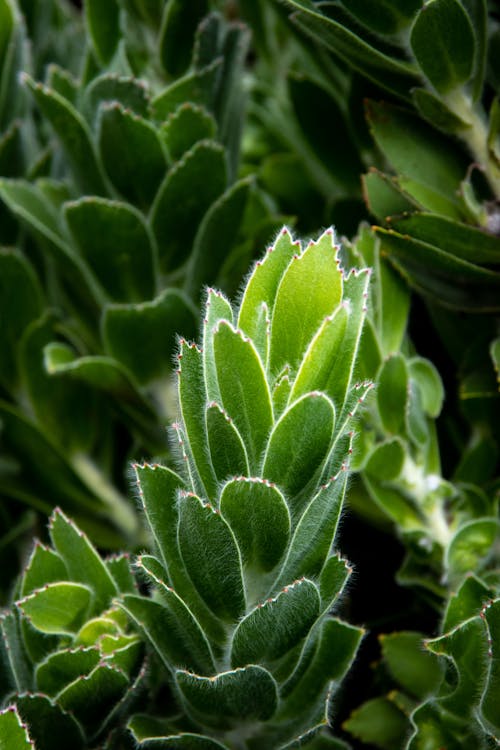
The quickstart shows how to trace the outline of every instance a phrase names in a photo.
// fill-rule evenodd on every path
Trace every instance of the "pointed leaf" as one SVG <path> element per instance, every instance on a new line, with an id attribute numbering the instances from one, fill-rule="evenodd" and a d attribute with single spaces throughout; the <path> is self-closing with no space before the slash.
<path id="1" fill-rule="evenodd" d="M 35 83 L 27 74 L 23 74 L 23 81 L 30 90 L 40 110 L 50 123 L 62 145 L 75 177 L 82 191 L 89 194 L 106 195 L 106 189 L 103 176 L 98 163 L 87 124 L 69 102 L 56 92 L 39 83 Z"/>
<path id="2" fill-rule="evenodd" d="M 173 288 L 166 288 L 160 295 L 150 302 L 144 302 L 137 304 L 111 304 L 106 307 L 102 321 L 102 332 L 107 351 L 130 370 L 140 384 L 148 383 L 169 373 L 172 368 L 172 356 L 177 332 L 180 328 L 189 336 L 195 329 L 195 315 L 192 303 L 180 290 Z M 146 329 L 149 336 L 143 335 Z"/>
<path id="3" fill-rule="evenodd" d="M 81 109 L 89 123 L 94 126 L 101 104 L 105 103 L 109 106 L 112 102 L 121 105 L 124 109 L 142 117 L 147 118 L 149 114 L 149 92 L 147 84 L 143 79 L 138 79 L 131 76 L 121 76 L 114 73 L 106 73 L 96 77 L 91 82 L 85 89 L 81 104 Z"/>
<path id="4" fill-rule="evenodd" d="M 456 592 L 452 592 L 450 596 L 447 604 L 443 621 L 442 629 L 445 633 L 451 631 L 462 623 L 476 616 L 482 611 L 485 604 L 492 599 L 493 592 L 478 578 L 474 575 L 469 575 L 464 579 Z"/>
<path id="5" fill-rule="evenodd" d="M 500 668 L 499 664 L 500 646 L 500 600 L 489 602 L 484 608 L 483 613 L 488 626 L 490 648 L 488 654 L 489 658 L 487 686 L 482 698 L 481 705 L 481 712 L 486 721 L 498 731 L 500 728 L 500 711 L 498 703 L 498 692 L 500 688 Z"/>
<path id="6" fill-rule="evenodd" d="M 284 412 L 273 428 L 263 460 L 262 474 L 265 478 L 277 483 L 289 498 L 293 498 L 311 481 L 328 456 L 332 443 L 335 414 L 333 405 L 328 397 L 318 391 L 302 396 Z"/>
<path id="7" fill-rule="evenodd" d="M 100 62 L 105 65 L 109 63 L 116 49 L 120 36 L 119 15 L 120 17 L 120 7 L 117 0 L 86 0 L 85 7 L 86 22 L 89 30 L 89 35 L 95 51 Z"/>
<path id="8" fill-rule="evenodd" d="M 282 657 L 302 640 L 308 632 L 319 614 L 320 600 L 319 593 L 314 583 L 306 579 L 301 579 L 284 588 L 275 598 L 265 601 L 240 621 L 233 635 L 231 651 L 232 668 L 258 662 L 268 663 Z"/>
<path id="9" fill-rule="evenodd" d="M 98 118 L 98 135 L 99 153 L 104 167 L 112 183 L 125 198 L 143 208 L 148 208 L 153 200 L 167 169 L 166 158 L 161 142 L 153 125 L 147 120 L 125 108 L 120 103 L 112 102 L 103 105 Z"/>
<path id="10" fill-rule="evenodd" d="M 208 287 L 205 305 L 205 313 L 203 321 L 203 367 L 205 384 L 204 389 L 209 400 L 220 402 L 220 393 L 216 369 L 214 354 L 214 334 L 218 324 L 222 319 L 233 324 L 233 311 L 230 303 L 220 291 Z"/>
<path id="11" fill-rule="evenodd" d="M 81 676 L 89 674 L 98 664 L 101 657 L 98 649 L 94 647 L 62 650 L 51 654 L 36 667 L 36 682 L 38 690 L 52 697 L 61 691 L 65 686 Z"/>
<path id="12" fill-rule="evenodd" d="M 178 536 L 179 549 L 188 573 L 199 594 L 214 613 L 222 619 L 230 621 L 240 618 L 245 609 L 245 599 L 240 556 L 234 536 L 229 526 L 217 511 L 208 505 L 204 505 L 198 497 L 186 494 L 180 498 Z"/>
<path id="13" fill-rule="evenodd" d="M 99 555 L 88 539 L 60 510 L 56 510 L 51 516 L 49 526 L 50 535 L 55 548 L 63 560 L 72 580 L 86 585 L 92 590 L 95 608 L 97 612 L 108 607 L 112 599 L 118 592 L 117 586 Z"/>
<path id="14" fill-rule="evenodd" d="M 260 666 L 251 665 L 244 668 L 224 672 L 211 677 L 204 677 L 185 671 L 176 671 L 176 683 L 189 708 L 194 710 L 195 715 L 201 716 L 208 725 L 217 726 L 242 728 L 246 723 L 256 721 L 265 721 L 271 718 L 276 709 L 278 701 L 277 685 L 269 672 Z"/>
<path id="15" fill-rule="evenodd" d="M 0 750 L 35 750 L 35 746 L 29 735 L 26 725 L 23 723 L 18 711 L 14 706 L 10 706 L 0 712 Z"/>
<path id="16" fill-rule="evenodd" d="M 199 225 L 204 215 L 211 205 L 225 191 L 227 179 L 225 155 L 221 146 L 213 141 L 200 141 L 186 155 L 170 169 L 157 194 L 151 210 L 151 226 L 158 244 L 161 269 L 165 272 L 180 266 L 189 254 Z M 197 185 L 197 189 L 193 191 L 193 185 Z"/>
<path id="17" fill-rule="evenodd" d="M 271 398 L 262 364 L 252 342 L 226 322 L 222 320 L 215 331 L 213 339 L 215 362 L 223 408 L 233 420 L 246 446 L 251 471 L 254 471 L 263 449 L 272 424 L 272 409 Z"/>
<path id="18" fill-rule="evenodd" d="M 54 728 L 57 727 L 57 741 L 64 747 L 69 747 L 73 750 L 84 750 L 86 744 L 84 739 L 82 730 L 75 718 L 64 711 L 45 696 L 38 694 L 24 694 L 16 698 L 16 705 L 20 715 L 29 728 L 30 735 L 33 739 L 36 750 L 53 750 Z"/>
<path id="19" fill-rule="evenodd" d="M 88 587 L 78 583 L 61 582 L 49 584 L 18 601 L 17 605 L 21 611 L 37 629 L 45 633 L 54 634 L 73 634 L 79 629 L 87 616 L 92 602 L 92 593 Z"/>
<path id="20" fill-rule="evenodd" d="M 290 534 L 290 515 L 284 498 L 280 490 L 266 480 L 241 476 L 225 483 L 220 496 L 220 510 L 223 517 L 232 529 L 239 547 L 244 565 L 263 571 L 270 571 L 277 565 L 287 546 Z"/>
<path id="21" fill-rule="evenodd" d="M 68 572 L 65 564 L 58 553 L 36 541 L 22 579 L 20 592 L 23 597 L 46 584 L 63 580 L 68 580 Z"/>
<path id="22" fill-rule="evenodd" d="M 113 300 L 130 302 L 147 300 L 154 296 L 156 286 L 155 271 L 156 259 L 147 227 L 140 213 L 127 204 L 96 198 L 84 198 L 77 201 L 65 204 L 63 210 L 72 238 L 79 252 L 89 265 L 100 283 Z"/>
<path id="23" fill-rule="evenodd" d="M 208 443 L 212 465 L 218 481 L 225 481 L 229 476 L 238 475 L 247 475 L 249 471 L 248 461 L 244 444 L 238 431 L 235 426 L 233 421 L 217 403 L 213 402 L 207 407 L 206 416 Z"/>
<path id="24" fill-rule="evenodd" d="M 416 19 L 411 31 L 410 42 L 413 53 L 423 73 L 438 92 L 444 94 L 466 82 L 472 74 L 474 59 L 474 34 L 470 20 L 462 5 L 456 0 L 433 0 L 423 7 Z"/>
<path id="25" fill-rule="evenodd" d="M 280 282 L 276 296 L 276 301 L 272 314 L 270 364 L 272 371 L 279 371 L 287 363 L 294 367 L 300 362 L 312 338 L 325 317 L 332 314 L 342 298 L 342 276 L 337 264 L 337 251 L 332 230 L 327 230 L 317 242 L 310 243 L 301 255 L 294 256 Z"/>

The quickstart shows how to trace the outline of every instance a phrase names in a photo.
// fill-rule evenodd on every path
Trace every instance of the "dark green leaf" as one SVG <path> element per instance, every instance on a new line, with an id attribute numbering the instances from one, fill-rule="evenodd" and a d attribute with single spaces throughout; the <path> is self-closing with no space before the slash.
<path id="1" fill-rule="evenodd" d="M 160 58 L 164 69 L 170 76 L 178 76 L 186 71 L 191 61 L 192 51 L 197 26 L 202 17 L 207 13 L 209 3 L 205 0 L 195 0 L 188 5 L 182 0 L 170 0 L 165 7 L 159 39 L 160 51 Z"/>
<path id="2" fill-rule="evenodd" d="M 410 377 L 417 383 L 422 399 L 422 407 L 426 414 L 434 418 L 438 417 L 441 411 L 444 398 L 444 389 L 442 381 L 438 371 L 434 365 L 428 360 L 420 357 L 414 357 L 408 361 Z"/>
<path id="3" fill-rule="evenodd" d="M 244 444 L 239 433 L 232 420 L 217 403 L 213 402 L 207 407 L 206 416 L 208 443 L 211 461 L 215 475 L 220 482 L 234 475 L 248 476 L 249 470 L 248 461 Z"/>
<path id="4" fill-rule="evenodd" d="M 61 691 L 65 686 L 81 676 L 89 674 L 100 661 L 101 656 L 98 647 L 87 648 L 66 649 L 52 653 L 36 667 L 36 683 L 39 690 L 52 697 Z"/>
<path id="5" fill-rule="evenodd" d="M 120 36 L 119 18 L 120 14 L 120 6 L 117 0 L 86 0 L 85 5 L 85 10 L 86 20 L 94 50 L 101 63 L 105 65 L 109 63 L 116 49 Z"/>
<path id="6" fill-rule="evenodd" d="M 458 0 L 432 0 L 422 8 L 413 26 L 410 39 L 412 51 L 423 73 L 439 93 L 445 94 L 467 81 L 472 74 L 474 59 L 474 34 L 470 20 L 466 12 Z"/>
<path id="7" fill-rule="evenodd" d="M 102 661 L 90 674 L 75 680 L 57 695 L 57 702 L 64 710 L 73 714 L 78 721 L 89 725 L 92 730 L 96 731 L 108 714 L 122 697 L 128 686 L 128 678 L 122 671 Z"/>
<path id="8" fill-rule="evenodd" d="M 462 119 L 446 106 L 443 101 L 425 88 L 416 88 L 412 90 L 412 99 L 418 112 L 428 123 L 445 133 L 455 134 L 465 130 L 471 127 L 471 123 Z"/>
<path id="9" fill-rule="evenodd" d="M 25 644 L 22 635 L 19 617 L 15 610 L 0 614 L 0 674 L 2 678 L 2 693 L 6 694 L 11 691 L 20 692 L 31 690 L 34 686 L 33 681 L 32 666 L 29 662 Z"/>
<path id="10" fill-rule="evenodd" d="M 187 74 L 173 83 L 155 97 L 152 102 L 152 113 L 156 120 L 164 120 L 182 104 L 188 102 L 204 107 L 212 113 L 214 109 L 216 88 L 222 65 L 222 58 L 218 58 L 202 69 Z"/>
<path id="11" fill-rule="evenodd" d="M 61 746 L 71 748 L 75 750 L 84 750 L 85 744 L 82 730 L 75 718 L 64 711 L 45 696 L 37 694 L 25 694 L 16 698 L 16 705 L 20 715 L 25 723 L 29 728 L 30 735 L 35 744 L 36 750 L 53 750 L 54 737 L 57 736 L 57 741 Z"/>
<path id="12" fill-rule="evenodd" d="M 147 83 L 143 80 L 125 76 L 120 76 L 114 73 L 106 73 L 95 78 L 85 89 L 81 105 L 81 109 L 91 126 L 95 126 L 95 120 L 101 106 L 104 102 L 104 109 L 113 103 L 121 105 L 125 111 L 129 110 L 141 117 L 147 119 L 149 114 L 149 94 Z"/>
<path id="13" fill-rule="evenodd" d="M 189 102 L 185 102 L 169 115 L 167 119 L 161 126 L 160 135 L 166 147 L 171 161 L 176 161 L 182 158 L 185 152 L 192 148 L 198 141 L 215 138 L 217 126 L 213 116 L 204 108 Z"/>

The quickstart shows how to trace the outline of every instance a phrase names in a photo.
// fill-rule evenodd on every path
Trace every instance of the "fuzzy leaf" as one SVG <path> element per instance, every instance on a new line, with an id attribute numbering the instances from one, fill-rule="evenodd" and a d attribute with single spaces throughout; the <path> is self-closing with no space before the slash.
<path id="1" fill-rule="evenodd" d="M 341 300 L 342 296 L 342 275 L 337 266 L 336 256 L 337 252 L 332 231 L 326 231 L 317 242 L 310 243 L 301 255 L 294 256 L 281 280 L 277 291 L 275 305 L 272 312 L 270 362 L 272 372 L 279 372 L 286 363 L 296 366 L 303 357 L 311 339 L 326 316 L 331 315 Z"/>
<path id="2" fill-rule="evenodd" d="M 213 341 L 216 370 L 223 408 L 233 420 L 246 446 L 251 471 L 255 471 L 272 424 L 272 407 L 270 393 L 261 361 L 251 341 L 224 320 L 218 326 L 214 334 Z"/>
<path id="3" fill-rule="evenodd" d="M 272 662 L 283 656 L 301 641 L 307 634 L 319 614 L 320 600 L 319 593 L 314 583 L 306 579 L 301 579 L 284 588 L 274 599 L 270 599 L 259 605 L 240 621 L 233 634 L 231 650 L 231 664 L 233 668 L 257 662 L 265 663 Z"/>
<path id="4" fill-rule="evenodd" d="M 453 537 L 446 551 L 446 564 L 451 576 L 456 577 L 480 569 L 491 553 L 493 545 L 498 538 L 499 530 L 499 522 L 493 518 L 483 518 L 469 521 L 460 527 Z"/>
<path id="5" fill-rule="evenodd" d="M 140 384 L 148 383 L 169 373 L 172 367 L 172 355 L 177 331 L 181 328 L 188 335 L 195 330 L 195 317 L 192 303 L 181 291 L 174 288 L 167 288 L 152 301 L 135 304 L 118 304 L 108 305 L 104 312 L 102 323 L 103 336 L 107 351 L 130 370 Z M 149 336 L 143 335 L 146 329 Z"/>
<path id="6" fill-rule="evenodd" d="M 449 598 L 445 611 L 442 628 L 443 632 L 447 633 L 466 621 L 476 616 L 482 611 L 485 604 L 492 599 L 493 593 L 480 579 L 473 575 L 470 575 L 465 577 L 457 591 L 452 593 Z"/>
<path id="7" fill-rule="evenodd" d="M 189 575 L 199 594 L 211 610 L 220 618 L 229 621 L 239 618 L 245 610 L 245 599 L 240 556 L 234 536 L 230 528 L 218 512 L 208 505 L 204 505 L 199 498 L 187 494 L 181 497 L 179 508 L 178 542 L 181 555 Z"/>
<path id="8" fill-rule="evenodd" d="M 212 115 L 202 107 L 189 102 L 184 102 L 170 115 L 160 128 L 160 135 L 167 149 L 171 161 L 177 161 L 199 141 L 215 138 L 217 129 L 216 123 Z"/>
<path id="9" fill-rule="evenodd" d="M 287 546 L 290 534 L 290 516 L 286 502 L 280 490 L 266 480 L 255 478 L 246 478 L 242 476 L 225 483 L 220 498 L 220 510 L 223 517 L 229 524 L 238 544 L 244 565 L 263 571 L 270 571 L 276 566 Z"/>
<path id="10" fill-rule="evenodd" d="M 98 119 L 98 134 L 99 152 L 104 167 L 112 183 L 125 198 L 143 208 L 148 208 L 153 200 L 167 169 L 166 158 L 161 142 L 153 125 L 145 119 L 125 108 L 120 104 L 113 102 L 102 107 Z"/>
<path id="11" fill-rule="evenodd" d="M 128 687 L 128 677 L 120 670 L 104 662 L 100 662 L 90 674 L 76 680 L 71 683 L 57 695 L 56 701 L 64 710 L 73 714 L 77 720 L 91 727 L 94 731 L 98 729 L 103 720 L 121 698 Z"/>
<path id="12" fill-rule="evenodd" d="M 250 665 L 244 668 L 224 672 L 211 677 L 204 677 L 185 671 L 176 671 L 176 683 L 189 709 L 194 710 L 194 716 L 200 716 L 209 725 L 241 728 L 248 722 L 269 720 L 275 711 L 278 703 L 277 685 L 269 672 L 260 666 Z"/>
<path id="13" fill-rule="evenodd" d="M 318 391 L 303 396 L 284 412 L 272 430 L 262 464 L 262 474 L 265 478 L 277 483 L 289 498 L 296 496 L 316 474 L 326 459 L 330 450 L 333 436 L 335 413 L 333 405 L 328 397 Z"/>
<path id="14" fill-rule="evenodd" d="M 425 5 L 418 15 L 411 31 L 410 42 L 413 53 L 423 73 L 438 92 L 444 94 L 466 82 L 472 74 L 474 59 L 474 34 L 470 20 L 466 12 L 458 0 L 433 0 Z"/>
<path id="15" fill-rule="evenodd" d="M 79 186 L 84 193 L 102 195 L 106 194 L 104 179 L 97 160 L 88 126 L 73 106 L 56 92 L 32 80 L 28 75 L 24 74 L 23 81 L 28 87 L 44 117 L 49 121 L 61 143 Z"/>
<path id="16" fill-rule="evenodd" d="M 120 104 L 126 112 L 131 110 L 135 114 L 147 119 L 149 112 L 149 92 L 147 84 L 144 80 L 135 78 L 131 76 L 121 76 L 114 73 L 106 73 L 93 79 L 90 84 L 86 87 L 81 104 L 81 108 L 87 119 L 93 127 L 96 123 L 96 117 L 99 112 L 101 104 L 104 104 L 103 110 L 113 104 Z"/>
<path id="17" fill-rule="evenodd" d="M 207 407 L 206 416 L 208 443 L 212 465 L 218 481 L 223 481 L 234 474 L 247 476 L 249 471 L 245 447 L 240 435 L 233 422 L 217 403 L 213 402 Z"/>
<path id="18" fill-rule="evenodd" d="M 204 215 L 213 203 L 225 191 L 227 180 L 227 170 L 224 150 L 220 145 L 212 141 L 201 141 L 185 154 L 181 161 L 172 166 L 160 187 L 151 210 L 151 226 L 158 244 L 161 269 L 166 272 L 181 265 L 189 254 L 199 225 Z M 198 186 L 196 190 L 192 190 L 194 185 Z"/>
<path id="19" fill-rule="evenodd" d="M 97 665 L 101 658 L 98 648 L 82 648 L 62 650 L 52 653 L 36 667 L 36 679 L 37 689 L 51 697 L 55 696 L 67 685 L 83 675 L 88 675 Z"/>
<path id="20" fill-rule="evenodd" d="M 26 596 L 47 583 L 68 580 L 68 572 L 65 564 L 59 554 L 51 549 L 36 541 L 22 579 L 20 592 L 22 596 Z"/>
<path id="21" fill-rule="evenodd" d="M 21 630 L 22 626 L 15 610 L 0 614 L 0 674 L 2 681 L 3 690 L 5 694 L 11 690 L 22 692 L 33 688 L 32 667 L 29 662 L 25 644 L 22 637 Z"/>
<path id="22" fill-rule="evenodd" d="M 80 628 L 89 611 L 92 601 L 92 593 L 88 587 L 78 583 L 61 582 L 49 584 L 18 601 L 17 605 L 21 611 L 37 629 L 45 633 L 54 634 L 73 634 Z"/>
<path id="23" fill-rule="evenodd" d="M 119 593 L 114 581 L 101 558 L 86 536 L 58 509 L 51 516 L 49 528 L 51 538 L 55 548 L 63 560 L 72 580 L 87 585 L 93 592 L 93 604 L 97 612 L 109 606 L 113 597 Z"/>
<path id="24" fill-rule="evenodd" d="M 230 303 L 222 293 L 210 287 L 207 290 L 205 306 L 205 315 L 203 321 L 203 374 L 205 383 L 204 389 L 209 400 L 220 402 L 220 392 L 214 355 L 214 335 L 218 324 L 222 319 L 233 324 L 233 311 Z"/>
<path id="25" fill-rule="evenodd" d="M 24 694 L 16 698 L 16 705 L 20 715 L 29 728 L 30 735 L 35 743 L 36 750 L 53 750 L 54 728 L 57 727 L 57 742 L 63 747 L 69 747 L 73 750 L 84 750 L 85 744 L 82 729 L 74 717 L 64 711 L 56 704 L 43 695 L 37 694 Z"/>
<path id="26" fill-rule="evenodd" d="M 22 721 L 18 711 L 14 706 L 10 706 L 0 712 L 0 750 L 34 750 L 35 746 L 31 739 L 26 726 Z"/>
<path id="27" fill-rule="evenodd" d="M 156 260 L 154 251 L 147 227 L 140 213 L 127 204 L 96 198 L 85 198 L 64 205 L 64 215 L 74 242 L 79 252 L 89 265 L 100 283 L 113 300 L 120 302 L 136 302 L 146 300 L 154 296 L 156 285 L 155 273 Z"/>

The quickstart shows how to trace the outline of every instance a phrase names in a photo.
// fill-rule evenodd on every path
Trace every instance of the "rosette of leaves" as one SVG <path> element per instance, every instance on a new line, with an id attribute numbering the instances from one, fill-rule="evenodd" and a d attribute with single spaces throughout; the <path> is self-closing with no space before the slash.
<path id="1" fill-rule="evenodd" d="M 49 522 L 51 547 L 36 542 L 26 568 L 18 583 L 15 604 L 1 615 L 1 698 L 4 709 L 0 715 L 0 746 L 14 750 L 21 748 L 51 749 L 68 748 L 107 747 L 106 737 L 127 715 L 144 681 L 143 643 L 131 629 L 124 614 L 114 603 L 116 596 L 136 591 L 127 555 L 102 559 L 87 538 L 60 510 L 55 510 Z"/>
<path id="2" fill-rule="evenodd" d="M 2 494 L 47 513 L 58 503 L 103 547 L 139 542 L 139 521 L 125 493 L 124 464 L 129 456 L 164 454 L 163 423 L 172 413 L 171 373 L 176 330 L 194 334 L 199 290 L 208 281 L 231 286 L 254 252 L 254 245 L 276 227 L 269 207 L 251 178 L 236 180 L 240 132 L 243 115 L 242 69 L 249 36 L 242 24 L 229 24 L 217 13 L 204 16 L 209 4 L 201 2 L 186 15 L 186 4 L 91 2 L 84 4 L 85 37 L 81 43 L 84 61 L 78 72 L 56 65 L 47 66 L 42 84 L 26 74 L 21 77 L 34 113 L 20 124 L 24 134 L 37 121 L 21 180 L 6 172 L 0 183 L 1 206 L 19 221 L 8 245 L 0 254 L 0 306 L 9 316 L 0 336 L 5 355 L 0 366 L 2 441 L 6 461 L 0 477 Z M 45 9 L 50 18 L 49 4 L 35 3 L 27 21 L 34 34 Z M 12 34 L 19 34 L 19 14 L 12 16 Z"/>
<path id="3" fill-rule="evenodd" d="M 182 339 L 179 346 L 178 393 L 181 419 L 171 428 L 180 453 L 179 473 L 159 465 L 135 465 L 139 495 L 155 544 L 155 554 L 139 556 L 136 567 L 153 589 L 150 599 L 133 593 L 122 596 L 118 604 L 149 642 L 163 664 L 182 713 L 173 720 L 137 714 L 129 725 L 139 747 L 261 748 L 344 747 L 325 730 L 334 713 L 334 693 L 354 657 L 363 631 L 331 615 L 349 576 L 349 566 L 333 549 L 347 479 L 352 427 L 356 412 L 371 385 L 355 381 L 357 352 L 364 319 L 369 271 L 343 273 L 331 229 L 302 249 L 285 228 L 249 276 L 237 308 L 220 292 L 208 289 L 200 346 Z"/>

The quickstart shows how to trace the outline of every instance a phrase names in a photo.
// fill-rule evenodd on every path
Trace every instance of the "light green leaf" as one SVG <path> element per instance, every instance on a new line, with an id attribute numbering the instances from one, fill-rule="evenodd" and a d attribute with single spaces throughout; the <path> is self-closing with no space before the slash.
<path id="1" fill-rule="evenodd" d="M 231 663 L 233 668 L 257 662 L 265 663 L 272 662 L 283 656 L 295 646 L 306 636 L 319 614 L 320 598 L 316 585 L 311 580 L 301 579 L 287 586 L 274 598 L 266 601 L 259 605 L 240 621 L 233 635 L 231 650 Z"/>
<path id="2" fill-rule="evenodd" d="M 367 474 L 380 481 L 388 481 L 396 479 L 401 473 L 406 455 L 405 450 L 405 443 L 398 437 L 394 437 L 377 444 L 373 450 L 369 453 L 364 469 Z"/>
<path id="3" fill-rule="evenodd" d="M 359 740 L 382 750 L 395 750 L 402 747 L 408 730 L 408 718 L 389 698 L 378 697 L 369 700 L 356 709 L 344 723 L 342 727 Z"/>
<path id="4" fill-rule="evenodd" d="M 88 614 L 92 601 L 92 594 L 90 588 L 79 583 L 59 582 L 48 584 L 18 601 L 17 605 L 20 610 L 39 631 L 51 634 L 73 634 L 79 629 Z"/>
<path id="5" fill-rule="evenodd" d="M 432 0 L 427 2 L 418 15 L 411 31 L 410 42 L 413 53 L 423 73 L 438 92 L 444 95 L 467 81 L 472 74 L 474 59 L 474 34 L 470 20 L 466 12 L 458 0 Z"/>
<path id="6" fill-rule="evenodd" d="M 404 434 L 407 405 L 409 394 L 409 386 L 408 369 L 405 358 L 400 354 L 394 354 L 385 360 L 378 377 L 377 400 L 378 410 L 384 427 L 390 434 Z"/>
<path id="7" fill-rule="evenodd" d="M 22 720 L 17 709 L 12 705 L 0 712 L 0 750 L 35 750 L 35 746 L 28 733 L 28 729 Z"/>
<path id="8" fill-rule="evenodd" d="M 208 443 L 212 465 L 218 481 L 223 481 L 234 475 L 248 476 L 249 471 L 248 461 L 244 444 L 238 431 L 233 421 L 217 403 L 211 402 L 207 408 L 206 415 Z"/>
<path id="9" fill-rule="evenodd" d="M 460 527 L 453 537 L 446 551 L 446 566 L 450 574 L 454 579 L 467 573 L 479 571 L 492 552 L 493 546 L 498 539 L 500 526 L 496 518 L 483 518 L 467 522 Z"/>
<path id="10" fill-rule="evenodd" d="M 199 498 L 188 493 L 181 494 L 179 508 L 178 541 L 180 552 L 188 574 L 201 597 L 212 611 L 223 620 L 231 621 L 239 618 L 245 610 L 245 598 L 240 555 L 234 536 L 230 528 L 219 512 L 209 505 L 203 504 Z"/>
<path id="11" fill-rule="evenodd" d="M 417 632 L 403 631 L 380 636 L 383 657 L 392 675 L 403 688 L 412 695 L 422 700 L 427 696 L 435 693 L 441 682 L 443 670 L 441 664 L 436 656 L 423 648 L 423 635 Z"/>
<path id="12" fill-rule="evenodd" d="M 270 571 L 277 565 L 287 546 L 290 534 L 290 515 L 284 498 L 280 490 L 266 480 L 239 476 L 225 484 L 220 495 L 220 510 L 223 517 L 229 524 L 238 544 L 244 565 L 263 571 Z"/>
<path id="13" fill-rule="evenodd" d="M 47 583 L 68 580 L 68 572 L 65 564 L 58 553 L 36 541 L 22 578 L 20 592 L 22 596 L 26 596 Z"/>

